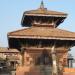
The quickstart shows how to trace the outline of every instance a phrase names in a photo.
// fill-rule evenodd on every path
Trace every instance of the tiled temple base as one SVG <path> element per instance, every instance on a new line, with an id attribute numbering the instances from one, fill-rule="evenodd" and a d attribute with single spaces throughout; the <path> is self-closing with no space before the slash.
<path id="1" fill-rule="evenodd" d="M 19 67 L 16 71 L 16 75 L 43 75 L 41 74 L 40 73 L 37 69 L 24 66 L 25 67 Z"/>
<path id="2" fill-rule="evenodd" d="M 29 66 L 25 66 L 21 67 L 18 67 L 16 71 L 16 75 L 43 75 L 45 74 L 39 72 L 41 71 L 36 68 L 28 67 Z M 75 68 L 64 68 L 64 72 L 63 75 L 75 75 Z M 53 75 L 50 73 L 49 71 L 50 75 Z M 47 75 L 49 75 L 48 73 Z"/>
<path id="3" fill-rule="evenodd" d="M 47 66 L 46 68 L 40 68 L 39 66 L 35 67 L 32 67 L 25 66 L 21 67 L 18 67 L 16 71 L 16 75 L 46 75 L 44 74 L 49 75 L 49 74 L 52 75 L 51 72 L 53 72 L 49 69 L 51 68 Z"/>

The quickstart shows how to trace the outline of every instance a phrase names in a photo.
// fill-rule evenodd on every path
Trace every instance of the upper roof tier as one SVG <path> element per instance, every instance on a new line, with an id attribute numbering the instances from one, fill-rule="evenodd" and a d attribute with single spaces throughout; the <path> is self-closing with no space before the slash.
<path id="1" fill-rule="evenodd" d="M 67 16 L 67 14 L 62 12 L 53 11 L 47 10 L 48 9 L 44 7 L 43 1 L 42 1 L 40 6 L 41 7 L 35 10 L 25 11 L 23 15 L 22 20 L 21 22 L 22 26 L 45 26 L 56 27 L 61 23 L 62 23 Z"/>

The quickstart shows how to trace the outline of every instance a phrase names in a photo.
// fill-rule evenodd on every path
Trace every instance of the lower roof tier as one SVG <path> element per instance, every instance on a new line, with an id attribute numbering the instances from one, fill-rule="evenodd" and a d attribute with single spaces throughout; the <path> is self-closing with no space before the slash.
<path id="1" fill-rule="evenodd" d="M 51 39 L 64 40 L 74 40 L 75 42 L 75 33 L 73 32 L 68 31 L 59 29 L 57 28 L 41 27 L 29 27 L 31 28 L 26 28 L 19 30 L 8 33 L 8 38 L 26 38 L 39 39 Z"/>
<path id="2" fill-rule="evenodd" d="M 61 47 L 67 47 L 69 49 L 71 47 L 75 46 L 75 33 L 74 32 L 70 32 L 68 31 L 55 28 L 43 27 L 29 27 L 31 28 L 26 28 L 19 30 L 8 33 L 8 39 L 9 47 L 11 48 L 15 48 L 19 49 L 23 46 L 26 47 L 30 48 L 28 47 L 44 48 L 44 47 L 47 48 L 55 44 L 57 48 L 58 46 L 58 48 Z"/>

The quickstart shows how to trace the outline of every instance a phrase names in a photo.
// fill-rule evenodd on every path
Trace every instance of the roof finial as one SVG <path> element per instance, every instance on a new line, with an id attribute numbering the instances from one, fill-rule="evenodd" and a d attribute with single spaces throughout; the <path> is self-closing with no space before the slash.
<path id="1" fill-rule="evenodd" d="M 40 8 L 43 9 L 44 9 L 44 5 L 43 0 L 41 2 Z"/>

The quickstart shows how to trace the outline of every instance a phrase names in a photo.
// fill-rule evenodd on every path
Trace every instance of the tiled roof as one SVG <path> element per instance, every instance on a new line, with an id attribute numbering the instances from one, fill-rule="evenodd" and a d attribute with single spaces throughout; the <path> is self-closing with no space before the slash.
<path id="1" fill-rule="evenodd" d="M 17 53 L 20 52 L 16 49 L 9 49 L 4 47 L 0 47 L 0 53 Z"/>
<path id="2" fill-rule="evenodd" d="M 71 40 L 75 40 L 75 33 L 74 32 L 70 32 L 65 30 L 63 30 L 56 28 L 42 27 L 30 27 L 32 28 L 23 29 L 12 32 L 8 33 L 8 37 L 11 38 L 40 38 L 53 39 L 62 39 Z"/>
<path id="3" fill-rule="evenodd" d="M 31 15 L 32 17 L 32 15 L 36 16 L 34 15 L 39 16 L 50 16 L 48 15 L 53 16 L 62 17 L 66 17 L 68 15 L 66 13 L 54 11 L 51 11 L 44 8 L 45 9 L 40 9 L 40 8 L 36 10 L 32 10 L 24 12 L 24 15 Z"/>
<path id="4" fill-rule="evenodd" d="M 54 22 L 56 19 L 57 17 L 58 19 L 57 23 L 58 21 L 57 26 L 64 21 L 64 20 L 67 16 L 67 13 L 59 12 L 58 11 L 46 10 L 48 9 L 44 7 L 44 3 L 42 1 L 41 4 L 39 8 L 34 10 L 26 11 L 24 12 L 21 22 L 22 26 L 27 26 L 28 27 L 32 26 L 33 23 L 32 23 L 34 20 L 34 18 L 36 22 L 38 20 L 43 21 L 43 17 L 44 17 L 46 22 L 51 20 L 49 19 L 52 19 Z M 60 18 L 60 19 L 59 20 L 59 18 Z M 55 20 L 54 20 L 54 19 L 55 19 Z"/>

